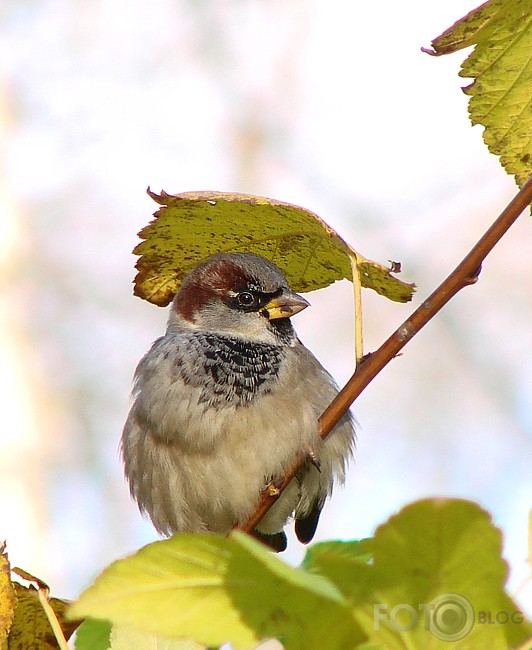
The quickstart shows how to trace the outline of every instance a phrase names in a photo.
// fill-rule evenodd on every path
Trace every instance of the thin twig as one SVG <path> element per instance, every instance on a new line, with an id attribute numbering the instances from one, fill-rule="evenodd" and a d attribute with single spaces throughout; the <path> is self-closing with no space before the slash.
<path id="1" fill-rule="evenodd" d="M 445 304 L 464 287 L 476 282 L 483 262 L 487 256 L 521 214 L 532 201 L 532 175 L 493 224 L 462 261 L 442 283 L 402 325 L 373 353 L 364 358 L 363 362 L 358 365 L 353 375 L 319 419 L 320 437 L 324 440 L 355 400 L 376 376 L 425 325 L 442 309 Z M 248 532 L 254 529 L 268 510 L 277 500 L 282 492 L 301 468 L 301 464 L 297 463 L 285 476 L 282 484 L 274 483 L 278 489 L 274 494 L 265 488 L 254 514 L 236 528 Z"/>

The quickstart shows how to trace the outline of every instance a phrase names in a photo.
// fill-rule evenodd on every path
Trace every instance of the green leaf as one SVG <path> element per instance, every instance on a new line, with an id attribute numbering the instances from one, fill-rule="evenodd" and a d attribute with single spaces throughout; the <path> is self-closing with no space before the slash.
<path id="1" fill-rule="evenodd" d="M 420 501 L 408 506 L 377 529 L 375 537 L 359 542 L 327 542 L 310 548 L 304 561 L 305 567 L 326 577 L 351 601 L 357 619 L 368 635 L 368 643 L 360 648 L 385 648 L 389 650 L 446 650 L 450 648 L 504 650 L 526 639 L 531 629 L 504 590 L 507 568 L 501 557 L 501 534 L 491 523 L 488 515 L 475 504 L 460 500 L 433 499 Z"/>
<path id="2" fill-rule="evenodd" d="M 234 555 L 234 566 L 233 583 L 239 587 L 232 592 L 234 601 L 242 616 L 255 629 L 262 630 L 263 637 L 279 638 L 286 650 L 322 650 L 326 648 L 333 650 L 350 650 L 366 638 L 354 620 L 348 603 L 333 583 L 324 577 L 296 569 L 286 564 L 248 536 L 241 533 L 232 533 L 232 540 L 239 545 L 239 553 Z"/>
<path id="3" fill-rule="evenodd" d="M 320 563 L 329 559 L 337 560 L 342 558 L 349 562 L 353 562 L 366 564 L 372 559 L 372 555 L 368 548 L 368 544 L 372 542 L 369 538 L 359 541 L 355 540 L 349 541 L 343 541 L 335 540 L 316 543 L 308 547 L 301 566 L 306 569 L 315 570 Z"/>
<path id="4" fill-rule="evenodd" d="M 315 544 L 308 548 L 302 566 L 313 573 L 317 573 L 326 577 L 339 589 L 343 596 L 347 598 L 354 604 L 358 603 L 363 604 L 374 602 L 374 572 L 369 563 L 372 557 L 367 545 L 369 540 L 344 542 L 332 541 Z"/>
<path id="5" fill-rule="evenodd" d="M 169 304 L 187 273 L 200 261 L 217 252 L 251 252 L 262 255 L 277 265 L 285 275 L 291 288 L 296 291 L 305 292 L 325 287 L 337 280 L 352 278 L 351 260 L 359 259 L 371 266 L 371 270 L 360 274 L 362 285 L 371 288 L 393 300 L 405 302 L 412 298 L 414 287 L 395 278 L 388 269 L 359 255 L 329 226 L 315 214 L 301 207 L 258 196 L 217 192 L 189 192 L 172 196 L 163 191 L 159 195 L 148 190 L 149 195 L 162 206 L 155 214 L 155 219 L 138 234 L 143 241 L 132 251 L 140 257 L 136 265 L 137 271 L 134 294 L 162 307 Z"/>
<path id="6" fill-rule="evenodd" d="M 374 574 L 372 568 L 368 563 L 372 558 L 371 552 L 368 551 L 368 540 L 361 541 L 329 541 L 311 545 L 307 550 L 302 566 L 309 571 L 327 577 L 349 601 L 365 603 L 372 599 Z"/>
<path id="7" fill-rule="evenodd" d="M 460 76 L 475 79 L 463 92 L 471 96 L 469 103 L 469 113 L 473 125 L 482 124 L 485 128 L 483 136 L 489 151 L 498 156 L 507 173 L 515 175 L 518 185 L 522 186 L 532 173 L 532 103 L 529 98 L 532 81 L 532 14 L 530 0 L 490 0 L 465 16 L 432 42 L 435 54 L 447 54 L 475 44 L 475 49 L 462 65 Z"/>
<path id="8" fill-rule="evenodd" d="M 130 557 L 112 563 L 72 607 L 70 616 L 86 615 L 110 620 L 115 624 L 130 626 L 146 632 L 152 632 L 171 637 L 191 637 L 206 645 L 220 645 L 230 638 L 238 648 L 251 648 L 261 640 L 250 627 L 240 621 L 226 587 L 232 545 L 229 540 L 212 535 L 180 534 L 170 539 L 148 545 Z"/>
<path id="9" fill-rule="evenodd" d="M 111 622 L 89 618 L 84 621 L 77 630 L 75 645 L 75 650 L 109 650 L 110 644 Z"/>
<path id="10" fill-rule="evenodd" d="M 70 612 L 70 616 L 90 616 L 109 619 L 114 623 L 169 637 L 188 637 L 208 646 L 218 646 L 229 640 L 234 648 L 253 648 L 265 638 L 281 637 L 287 650 L 322 649 L 326 638 L 331 650 L 347 650 L 364 637 L 354 620 L 346 601 L 330 581 L 288 566 L 255 541 L 237 532 L 231 539 L 211 535 L 179 534 L 168 540 L 148 545 L 132 556 L 114 563 L 83 593 Z"/>
<path id="11" fill-rule="evenodd" d="M 373 540 L 368 540 L 368 546 L 373 552 L 372 578 L 366 577 L 365 585 L 373 584 L 373 593 L 368 603 L 356 605 L 357 618 L 377 647 L 391 648 L 448 649 L 450 640 L 460 640 L 460 649 L 489 648 L 493 650 L 503 650 L 525 640 L 532 629 L 517 613 L 519 609 L 504 591 L 508 568 L 501 556 L 501 533 L 491 522 L 488 514 L 472 502 L 449 499 L 433 499 L 420 501 L 408 506 L 378 529 Z M 501 624 L 488 624 L 501 612 Z"/>
<path id="12" fill-rule="evenodd" d="M 371 288 L 380 295 L 384 296 L 393 301 L 404 303 L 412 299 L 415 288 L 415 284 L 408 284 L 398 279 L 392 275 L 392 271 L 379 263 L 359 256 L 358 258 L 357 267 L 362 287 Z"/>

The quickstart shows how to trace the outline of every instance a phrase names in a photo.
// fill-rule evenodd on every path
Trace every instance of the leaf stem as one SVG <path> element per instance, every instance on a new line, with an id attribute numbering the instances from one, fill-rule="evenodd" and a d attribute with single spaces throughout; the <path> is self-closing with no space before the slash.
<path id="1" fill-rule="evenodd" d="M 363 321 L 362 308 L 361 283 L 358 265 L 359 259 L 358 255 L 354 250 L 348 255 L 351 265 L 354 301 L 354 338 L 355 360 L 355 370 L 363 356 Z"/>
<path id="2" fill-rule="evenodd" d="M 47 617 L 60 650 L 68 650 L 68 645 L 57 617 L 48 599 L 48 589 L 45 589 L 39 586 L 37 592 L 40 603 Z"/>
<path id="3" fill-rule="evenodd" d="M 455 269 L 421 305 L 375 352 L 368 355 L 357 366 L 353 375 L 319 419 L 320 437 L 324 440 L 355 400 L 377 375 L 428 322 L 463 288 L 476 282 L 484 260 L 528 205 L 532 204 L 532 175 L 492 225 Z M 281 485 L 276 482 L 277 489 L 274 494 L 266 488 L 262 494 L 255 512 L 236 528 L 248 532 L 252 531 L 289 483 L 302 466 L 298 463 L 287 472 Z"/>

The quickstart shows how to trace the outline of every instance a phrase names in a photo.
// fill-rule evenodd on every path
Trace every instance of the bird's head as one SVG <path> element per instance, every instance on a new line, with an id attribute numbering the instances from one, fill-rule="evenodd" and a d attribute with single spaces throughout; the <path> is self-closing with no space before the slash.
<path id="1" fill-rule="evenodd" d="M 215 254 L 195 267 L 185 278 L 172 303 L 168 326 L 168 332 L 186 329 L 194 329 L 270 342 L 277 342 L 294 336 L 289 318 L 309 306 L 308 301 L 290 289 L 284 276 L 276 266 L 259 255 L 244 253 Z"/>

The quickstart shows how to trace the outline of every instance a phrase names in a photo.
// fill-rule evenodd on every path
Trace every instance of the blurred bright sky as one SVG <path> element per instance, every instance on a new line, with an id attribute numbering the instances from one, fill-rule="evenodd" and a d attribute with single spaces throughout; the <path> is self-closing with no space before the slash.
<path id="1" fill-rule="evenodd" d="M 117 453 L 134 367 L 151 342 L 164 331 L 166 312 L 131 296 L 136 235 L 156 207 L 144 191 L 231 190 L 260 194 L 303 205 L 317 213 L 369 258 L 401 260 L 404 279 L 419 284 L 413 304 L 399 306 L 365 291 L 366 350 L 375 349 L 446 276 L 514 195 L 517 188 L 483 144 L 481 127 L 470 127 L 458 72 L 463 54 L 434 59 L 419 49 L 476 5 L 469 0 L 357 3 L 334 0 L 110 0 L 6 0 L 0 13 L 1 210 L 0 383 L 3 421 L 0 433 L 0 539 L 6 538 L 11 561 L 49 582 L 55 595 L 72 598 L 107 563 L 158 537 L 129 500 Z M 479 282 L 461 293 L 366 390 L 353 408 L 360 423 L 357 457 L 344 490 L 337 490 L 322 519 L 317 538 L 362 538 L 410 500 L 445 494 L 473 499 L 489 510 L 504 533 L 505 553 L 512 567 L 510 590 L 527 607 L 527 512 L 531 505 L 532 417 L 532 286 L 530 262 L 530 219 L 524 215 L 486 262 Z M 294 319 L 301 337 L 341 383 L 353 372 L 351 286 L 343 282 L 308 296 L 313 306 Z M 305 551 L 293 538 L 286 559 L 296 563 Z"/>

